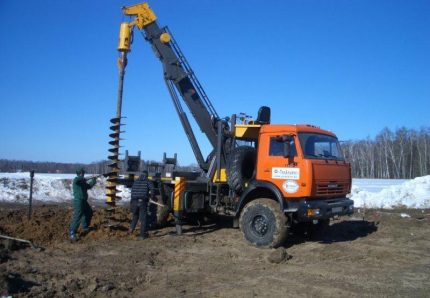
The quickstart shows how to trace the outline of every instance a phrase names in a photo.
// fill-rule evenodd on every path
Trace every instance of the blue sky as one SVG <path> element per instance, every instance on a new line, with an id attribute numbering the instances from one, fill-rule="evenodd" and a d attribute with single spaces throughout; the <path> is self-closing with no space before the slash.
<path id="1" fill-rule="evenodd" d="M 254 116 L 261 105 L 272 106 L 272 123 L 310 123 L 335 132 L 342 141 L 373 137 L 385 126 L 393 129 L 403 126 L 414 128 L 429 125 L 430 95 L 430 1 L 376 1 L 372 0 L 330 1 L 317 0 L 275 1 L 188 0 L 180 1 L 159 0 L 149 2 L 156 14 L 160 25 L 168 25 L 220 115 L 226 116 L 243 111 Z M 88 162 L 106 159 L 108 152 L 109 119 L 115 115 L 117 82 L 116 51 L 119 24 L 123 19 L 120 6 L 138 3 L 130 1 L 73 0 L 31 1 L 0 0 L 0 33 L 2 37 L 0 61 L 0 97 L 1 103 L 0 126 L 0 158 L 66 162 Z M 133 155 L 140 149 L 144 159 L 161 159 L 163 152 L 178 153 L 181 165 L 195 162 L 163 81 L 161 65 L 141 36 L 136 33 L 126 72 L 123 111 L 123 115 L 127 117 L 123 145 Z M 204 152 L 208 153 L 207 142 L 200 136 Z"/>

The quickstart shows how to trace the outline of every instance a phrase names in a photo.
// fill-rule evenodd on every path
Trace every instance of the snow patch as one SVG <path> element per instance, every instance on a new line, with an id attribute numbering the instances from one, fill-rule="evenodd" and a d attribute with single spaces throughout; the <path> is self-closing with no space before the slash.
<path id="1" fill-rule="evenodd" d="M 394 184 L 389 184 L 390 180 L 380 179 L 364 179 L 368 181 L 366 185 L 378 184 L 383 180 L 386 184 L 382 189 L 376 192 L 372 192 L 366 189 L 366 186 L 359 186 L 353 182 L 351 193 L 351 198 L 354 202 L 354 207 L 379 208 L 383 208 L 390 209 L 399 207 L 414 208 L 430 208 L 430 175 L 428 176 L 418 177 L 414 179 L 401 181 L 395 180 Z"/>
<path id="2" fill-rule="evenodd" d="M 430 175 L 428 176 L 420 177 L 410 180 L 370 179 L 353 179 L 351 194 L 349 195 L 354 202 L 354 207 L 377 208 L 385 208 L 387 209 L 400 207 L 413 208 L 430 208 Z M 35 173 L 33 196 L 34 200 L 49 202 L 66 202 L 72 200 L 71 184 L 75 174 L 39 174 Z M 30 180 L 29 173 L 0 173 L 0 201 L 19 203 L 24 203 L 28 202 Z M 99 178 L 97 184 L 89 192 L 89 197 L 94 200 L 105 201 L 105 193 L 106 179 Z M 120 186 L 118 188 L 121 192 L 119 195 L 123 198 L 121 202 L 128 202 L 130 199 L 130 189 Z"/>
<path id="3" fill-rule="evenodd" d="M 45 202 L 68 202 L 72 200 L 72 180 L 77 175 L 69 174 L 35 174 L 33 186 L 33 199 Z M 27 203 L 29 198 L 30 180 L 29 173 L 0 173 L 0 201 L 18 203 Z M 95 200 L 105 201 L 106 198 L 105 193 L 106 179 L 99 178 L 96 185 L 92 189 L 88 191 L 89 198 Z M 117 187 L 121 192 L 122 201 L 126 202 L 130 200 L 130 190 L 122 186 Z"/>

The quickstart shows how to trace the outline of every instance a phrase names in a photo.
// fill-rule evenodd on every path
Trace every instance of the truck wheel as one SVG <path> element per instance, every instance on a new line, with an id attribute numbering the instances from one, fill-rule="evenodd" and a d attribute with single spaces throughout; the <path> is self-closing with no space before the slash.
<path id="1" fill-rule="evenodd" d="M 239 225 L 245 239 L 249 242 L 258 247 L 271 248 L 275 248 L 281 246 L 285 241 L 287 234 L 287 218 L 280 209 L 278 202 L 270 199 L 263 198 L 261 199 L 256 199 L 247 204 L 242 211 L 239 221 Z"/>
<path id="2" fill-rule="evenodd" d="M 241 146 L 234 149 L 231 153 L 227 162 L 226 170 L 228 179 L 228 183 L 231 189 L 235 191 L 236 193 L 240 193 L 244 188 L 245 184 L 254 176 L 255 166 L 255 159 L 256 157 L 255 148 L 248 146 Z"/>

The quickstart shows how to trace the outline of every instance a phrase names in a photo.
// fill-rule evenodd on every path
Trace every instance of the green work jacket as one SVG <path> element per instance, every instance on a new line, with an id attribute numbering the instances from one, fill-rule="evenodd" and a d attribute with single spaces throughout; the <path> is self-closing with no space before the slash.
<path id="1" fill-rule="evenodd" d="M 73 188 L 73 195 L 75 200 L 86 200 L 88 199 L 88 195 L 87 191 L 93 187 L 96 183 L 96 179 L 91 179 L 89 183 L 88 184 L 85 178 L 81 176 L 78 176 L 74 178 L 73 183 L 72 190 Z"/>

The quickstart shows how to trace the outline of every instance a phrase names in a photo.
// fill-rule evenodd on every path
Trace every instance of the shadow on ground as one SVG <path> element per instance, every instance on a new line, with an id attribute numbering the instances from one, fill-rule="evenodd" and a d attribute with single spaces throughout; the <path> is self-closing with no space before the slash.
<path id="1" fill-rule="evenodd" d="M 2 288 L 2 291 L 6 291 L 8 295 L 29 292 L 32 287 L 35 286 L 40 286 L 40 284 L 30 281 L 24 280 L 21 276 L 20 274 L 16 273 L 2 273 L 0 277 L 0 288 Z M 3 292 L 2 295 L 4 294 Z"/>
<path id="2" fill-rule="evenodd" d="M 332 243 L 353 241 L 359 238 L 365 237 L 377 231 L 379 229 L 375 223 L 364 220 L 360 221 L 354 220 L 345 220 L 347 221 L 338 222 L 316 231 L 314 231 L 307 229 L 292 229 L 286 242 L 285 247 L 290 247 L 297 244 L 311 241 L 328 244 Z"/>
<path id="3" fill-rule="evenodd" d="M 359 238 L 365 237 L 377 231 L 378 228 L 374 221 L 358 220 L 344 220 L 346 221 L 337 222 L 327 227 L 320 229 L 313 229 L 312 224 L 306 226 L 302 225 L 295 226 L 290 230 L 284 247 L 288 247 L 309 241 L 324 243 L 346 242 L 355 240 Z M 183 227 L 183 236 L 196 236 L 211 233 L 221 229 L 228 229 L 233 227 L 233 219 L 229 217 L 224 217 L 220 216 L 207 219 L 197 219 L 187 220 L 187 225 Z M 171 234 L 176 234 L 172 230 Z"/>
<path id="4" fill-rule="evenodd" d="M 194 236 L 206 234 L 214 232 L 221 229 L 229 228 L 233 228 L 233 220 L 230 216 L 217 215 L 217 216 L 210 214 L 204 214 L 202 215 L 192 216 L 187 218 L 184 222 L 187 225 L 183 227 L 183 235 L 188 236 Z"/>

